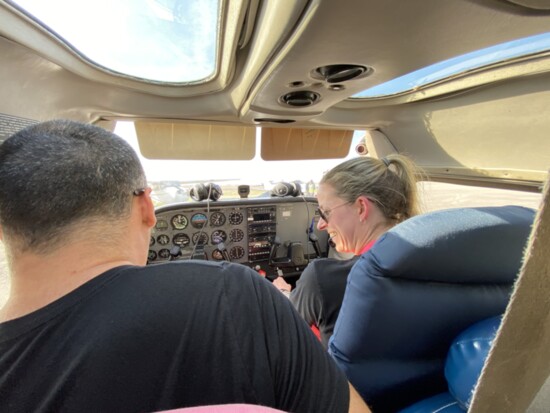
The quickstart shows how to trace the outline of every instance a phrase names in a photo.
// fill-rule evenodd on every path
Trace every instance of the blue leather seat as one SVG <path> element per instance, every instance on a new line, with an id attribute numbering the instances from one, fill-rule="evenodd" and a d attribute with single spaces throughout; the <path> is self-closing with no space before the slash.
<path id="1" fill-rule="evenodd" d="M 462 413 L 467 412 L 471 402 L 472 395 L 500 324 L 501 316 L 496 316 L 477 323 L 467 329 L 456 338 L 450 348 L 445 365 L 445 374 L 448 384 L 448 391 L 419 402 L 401 411 L 400 413 Z"/>
<path id="2" fill-rule="evenodd" d="M 520 269 L 523 253 L 534 217 L 534 210 L 515 206 L 504 207 L 462 208 L 434 212 L 414 217 L 396 226 L 381 237 L 370 250 L 360 258 L 350 273 L 343 303 L 329 346 L 329 351 L 355 387 L 376 413 L 395 412 L 425 398 L 447 391 L 447 384 L 444 375 L 444 365 L 447 352 L 453 338 L 467 327 L 480 320 L 503 313 L 507 304 L 513 283 Z"/>

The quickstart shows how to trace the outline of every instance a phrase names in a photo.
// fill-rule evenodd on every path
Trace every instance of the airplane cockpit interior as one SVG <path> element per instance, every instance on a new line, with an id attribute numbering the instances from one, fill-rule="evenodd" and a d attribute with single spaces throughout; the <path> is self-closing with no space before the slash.
<path id="1" fill-rule="evenodd" d="M 550 412 L 550 256 L 547 248 L 550 241 L 550 0 L 0 0 L 0 144 L 25 127 L 60 118 L 96 126 L 119 136 L 136 152 L 148 182 L 135 196 L 147 191 L 156 221 L 151 229 L 145 269 L 165 268 L 175 261 L 201 260 L 220 268 L 232 263 L 268 284 L 283 280 L 294 289 L 315 263 L 353 262 L 342 286 L 341 311 L 323 348 L 365 400 L 383 411 L 409 413 Z M 338 220 L 327 223 L 320 187 L 329 170 L 353 159 L 374 160 L 394 173 L 387 158 L 404 156 L 417 166 L 413 193 L 419 197 L 419 214 L 395 221 L 363 249 L 337 248 Z M 0 246 L 0 310 L 10 296 L 10 255 Z M 476 372 L 467 375 L 468 386 L 447 371 L 462 373 L 471 352 L 484 350 Z M 489 338 L 480 344 L 475 326 L 491 316 Z M 467 349 L 457 337 L 465 337 L 473 345 Z M 384 206 L 365 195 L 365 199 L 381 210 Z M 147 232 L 139 241 L 145 248 Z"/>

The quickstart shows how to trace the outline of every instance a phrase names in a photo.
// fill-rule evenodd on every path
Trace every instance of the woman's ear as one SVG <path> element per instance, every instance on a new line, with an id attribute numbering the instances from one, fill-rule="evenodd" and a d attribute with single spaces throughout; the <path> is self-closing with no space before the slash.
<path id="1" fill-rule="evenodd" d="M 370 201 L 364 196 L 360 196 L 357 200 L 357 201 L 359 208 L 359 221 L 362 222 L 366 221 L 369 215 L 370 203 Z"/>

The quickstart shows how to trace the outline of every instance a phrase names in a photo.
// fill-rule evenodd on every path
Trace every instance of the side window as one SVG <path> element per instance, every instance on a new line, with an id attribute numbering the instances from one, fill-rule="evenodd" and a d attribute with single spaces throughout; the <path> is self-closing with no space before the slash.
<path id="1" fill-rule="evenodd" d="M 459 185 L 435 182 L 422 182 L 418 184 L 423 212 L 452 208 L 463 207 L 497 206 L 510 205 L 517 205 L 531 208 L 538 209 L 543 194 L 510 190 Z"/>

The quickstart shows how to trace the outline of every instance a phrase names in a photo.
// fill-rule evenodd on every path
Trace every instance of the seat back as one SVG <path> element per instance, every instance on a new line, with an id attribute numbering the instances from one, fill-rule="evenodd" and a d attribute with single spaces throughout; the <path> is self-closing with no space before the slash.
<path id="1" fill-rule="evenodd" d="M 400 224 L 382 236 L 369 251 L 360 258 L 350 273 L 343 303 L 328 349 L 350 381 L 376 412 L 396 411 L 426 397 L 445 391 L 444 362 L 450 343 L 458 333 L 477 321 L 503 313 L 507 304 L 512 286 L 521 266 L 523 253 L 534 217 L 534 210 L 515 206 L 499 207 L 463 208 L 432 212 L 412 218 Z"/>

